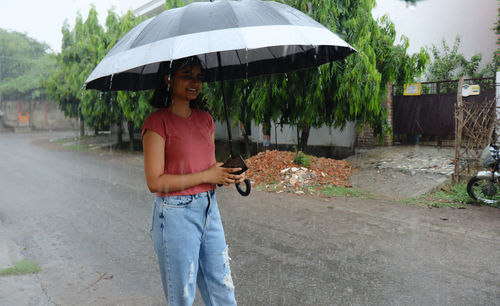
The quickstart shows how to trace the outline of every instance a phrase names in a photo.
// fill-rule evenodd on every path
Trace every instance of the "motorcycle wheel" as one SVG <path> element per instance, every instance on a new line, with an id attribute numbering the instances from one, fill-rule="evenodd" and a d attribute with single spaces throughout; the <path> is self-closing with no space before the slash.
<path id="1" fill-rule="evenodd" d="M 470 197 L 476 200 L 489 204 L 495 204 L 500 202 L 500 195 L 497 191 L 497 187 L 495 182 L 490 179 L 479 178 L 475 176 L 475 177 L 471 178 L 467 186 L 467 191 Z"/>

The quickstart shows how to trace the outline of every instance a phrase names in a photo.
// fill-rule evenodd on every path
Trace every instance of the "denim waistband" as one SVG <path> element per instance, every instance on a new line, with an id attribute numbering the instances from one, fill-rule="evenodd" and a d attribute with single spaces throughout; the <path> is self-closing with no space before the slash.
<path id="1" fill-rule="evenodd" d="M 187 195 L 183 195 L 167 196 L 163 197 L 161 196 L 157 196 L 157 198 L 163 198 L 161 199 L 168 198 L 179 198 L 188 199 L 195 199 L 205 197 L 213 197 L 215 194 L 215 189 L 204 192 L 198 193 L 199 194 Z"/>

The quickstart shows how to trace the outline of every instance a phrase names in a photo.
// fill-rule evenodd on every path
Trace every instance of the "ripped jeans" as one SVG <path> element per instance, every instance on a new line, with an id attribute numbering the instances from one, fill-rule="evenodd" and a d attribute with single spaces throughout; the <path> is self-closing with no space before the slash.
<path id="1" fill-rule="evenodd" d="M 197 283 L 201 295 L 206 305 L 236 305 L 234 290 L 229 263 L 230 259 L 215 195 L 215 190 L 194 195 L 181 196 L 155 197 L 151 220 L 151 235 L 158 258 L 163 288 L 168 305 L 191 305 L 194 301 Z"/>

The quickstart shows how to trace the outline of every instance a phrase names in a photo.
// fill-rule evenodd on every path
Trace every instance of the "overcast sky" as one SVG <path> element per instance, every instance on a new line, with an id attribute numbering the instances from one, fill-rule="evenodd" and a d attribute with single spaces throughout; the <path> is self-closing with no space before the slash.
<path id="1" fill-rule="evenodd" d="M 394 23 L 399 34 L 404 34 L 410 38 L 410 53 L 418 52 L 421 46 L 440 45 L 441 39 L 446 38 L 450 46 L 453 42 L 455 37 L 459 32 L 462 38 L 461 51 L 468 57 L 479 52 L 483 53 L 483 58 L 490 61 L 493 53 L 496 48 L 496 36 L 491 29 L 497 17 L 498 0 L 426 0 L 418 2 L 416 6 L 407 6 L 403 0 L 377 0 L 377 5 L 372 14 L 377 17 L 387 14 Z M 102 25 L 107 14 L 107 10 L 114 6 L 116 12 L 120 14 L 124 13 L 129 9 L 135 9 L 150 0 L 0 0 L 0 28 L 24 32 L 35 39 L 48 43 L 55 52 L 59 52 L 62 38 L 61 29 L 65 19 L 72 27 L 78 10 L 85 19 L 91 4 L 95 3 Z"/>
<path id="2" fill-rule="evenodd" d="M 0 0 L 0 28 L 10 30 L 26 33 L 37 40 L 45 42 L 56 52 L 60 52 L 62 36 L 61 31 L 64 21 L 68 20 L 69 25 L 73 26 L 78 10 L 85 20 L 88 14 L 91 4 L 94 4 L 99 14 L 100 23 L 104 25 L 108 9 L 115 7 L 115 11 L 121 15 L 125 13 L 128 9 L 134 9 L 149 1 L 147 0 Z"/>
<path id="3" fill-rule="evenodd" d="M 496 36 L 492 29 L 497 18 L 498 10 L 498 0 L 426 0 L 418 2 L 415 6 L 407 6 L 404 1 L 392 0 L 377 0 L 377 6 L 373 12 L 374 17 L 379 17 L 387 13 L 396 26 L 397 34 L 403 34 L 410 39 L 409 53 L 415 53 L 423 46 L 436 45 L 440 47 L 442 39 L 446 38 L 448 46 L 452 45 L 458 33 L 461 37 L 461 52 L 468 58 L 477 53 L 482 53 L 484 60 L 491 61 L 496 48 Z"/>

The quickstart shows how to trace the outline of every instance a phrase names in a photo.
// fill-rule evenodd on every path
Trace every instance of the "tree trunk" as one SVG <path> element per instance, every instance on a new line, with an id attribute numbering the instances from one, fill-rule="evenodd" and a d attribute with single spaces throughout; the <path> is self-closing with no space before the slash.
<path id="1" fill-rule="evenodd" d="M 123 130 L 121 117 L 118 121 L 117 126 L 118 127 L 117 132 L 117 137 L 118 147 L 122 147 L 121 146 L 123 142 Z"/>
<path id="2" fill-rule="evenodd" d="M 241 122 L 240 125 L 241 130 L 242 128 L 243 133 L 245 148 L 245 153 L 249 158 L 251 155 L 251 142 L 249 137 L 251 136 L 251 124 L 247 122 Z"/>
<path id="3" fill-rule="evenodd" d="M 309 136 L 310 130 L 310 125 L 306 123 L 302 123 L 301 126 L 300 131 L 300 136 L 298 142 L 298 150 L 304 152 L 306 151 Z"/>
<path id="4" fill-rule="evenodd" d="M 132 121 L 127 121 L 127 125 L 130 142 L 129 147 L 129 149 L 131 152 L 134 151 L 134 125 Z"/>
<path id="5" fill-rule="evenodd" d="M 81 112 L 81 109 L 79 113 L 80 125 L 80 135 L 82 138 L 85 134 L 84 119 L 84 118 Z"/>
<path id="6" fill-rule="evenodd" d="M 267 151 L 270 147 L 270 142 L 271 126 L 270 121 L 266 120 L 263 124 L 262 130 L 264 139 L 263 140 L 263 151 Z"/>

